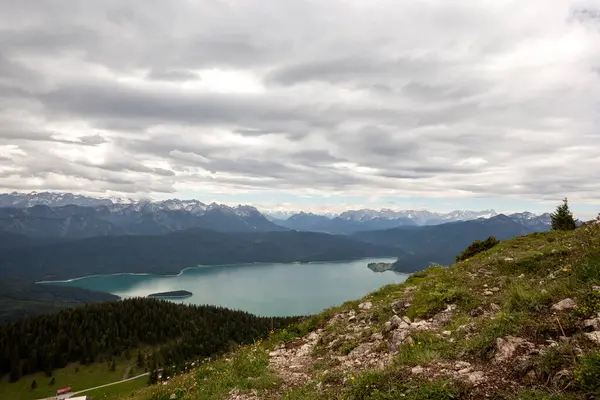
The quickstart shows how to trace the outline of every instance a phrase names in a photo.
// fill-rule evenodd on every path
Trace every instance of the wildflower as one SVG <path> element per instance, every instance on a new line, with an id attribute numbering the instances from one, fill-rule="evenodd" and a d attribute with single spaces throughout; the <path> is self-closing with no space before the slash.
<path id="1" fill-rule="evenodd" d="M 355 380 L 355 377 L 353 376 L 351 376 L 351 380 Z"/>
<path id="2" fill-rule="evenodd" d="M 414 343 L 410 343 L 410 347 L 414 347 Z"/>
<path id="3" fill-rule="evenodd" d="M 566 267 L 565 267 L 561 270 L 564 272 L 569 272 L 569 269 Z"/>
<path id="4" fill-rule="evenodd" d="M 421 345 L 423 343 L 419 341 L 418 344 L 419 345 Z"/>

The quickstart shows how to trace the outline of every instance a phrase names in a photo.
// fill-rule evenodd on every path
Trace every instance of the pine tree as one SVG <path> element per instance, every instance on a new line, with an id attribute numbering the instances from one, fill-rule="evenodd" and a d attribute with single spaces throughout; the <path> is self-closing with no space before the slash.
<path id="1" fill-rule="evenodd" d="M 32 384 L 31 385 L 31 389 L 35 389 L 39 386 L 38 385 L 36 381 L 37 380 L 33 380 Z"/>
<path id="2" fill-rule="evenodd" d="M 137 360 L 137 365 L 139 368 L 143 368 L 144 366 L 144 359 L 141 353 L 141 351 L 138 351 Z"/>
<path id="3" fill-rule="evenodd" d="M 148 384 L 149 385 L 155 384 L 158 380 L 158 376 L 157 365 L 156 360 L 154 355 L 153 354 L 150 364 L 150 371 L 149 375 Z"/>
<path id="4" fill-rule="evenodd" d="M 21 368 L 18 349 L 16 346 L 12 351 L 11 353 L 10 360 L 10 371 L 9 378 L 10 382 L 14 382 L 18 381 L 21 377 Z"/>
<path id="5" fill-rule="evenodd" d="M 116 363 L 114 359 L 113 359 L 110 364 L 110 368 L 109 366 L 110 371 L 116 371 Z"/>
<path id="6" fill-rule="evenodd" d="M 551 214 L 551 222 L 553 230 L 574 230 L 577 225 L 572 213 L 569 208 L 567 198 L 565 198 L 562 205 L 558 205 L 555 213 Z"/>

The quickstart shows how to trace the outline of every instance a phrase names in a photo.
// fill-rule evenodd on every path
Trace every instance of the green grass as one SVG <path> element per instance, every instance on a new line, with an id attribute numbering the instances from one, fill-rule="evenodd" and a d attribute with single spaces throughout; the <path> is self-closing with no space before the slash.
<path id="1" fill-rule="evenodd" d="M 523 313 L 499 313 L 495 319 L 483 322 L 479 329 L 479 333 L 465 342 L 464 349 L 466 352 L 482 358 L 486 358 L 491 354 L 495 347 L 497 339 L 518 332 L 524 322 L 529 317 Z"/>
<path id="2" fill-rule="evenodd" d="M 476 306 L 477 300 L 469 289 L 466 283 L 465 275 L 457 274 L 447 268 L 435 267 L 429 269 L 428 279 L 419 284 L 420 290 L 416 291 L 411 306 L 407 311 L 407 316 L 414 320 L 415 317 L 424 318 L 430 317 L 446 308 L 450 304 L 454 303 L 460 305 L 463 310 L 470 310 Z"/>
<path id="3" fill-rule="evenodd" d="M 127 395 L 136 390 L 147 387 L 148 377 L 144 375 L 143 377 L 114 385 L 108 387 L 82 393 L 82 395 L 88 396 L 96 400 L 110 400 L 118 397 L 123 395 Z"/>
<path id="4" fill-rule="evenodd" d="M 136 393 L 136 399 L 157 400 L 168 400 L 173 393 L 180 393 L 182 397 L 187 394 L 193 393 L 193 398 L 205 400 L 219 400 L 232 390 L 237 388 L 241 391 L 262 390 L 278 387 L 279 381 L 268 369 L 268 351 L 260 345 L 256 345 L 245 347 L 237 351 L 231 359 L 222 358 L 198 368 L 194 373 L 178 376 L 172 379 L 167 386 L 159 384 L 141 390 Z M 128 398 L 126 395 L 119 398 Z"/>
<path id="5" fill-rule="evenodd" d="M 508 288 L 505 303 L 506 309 L 511 312 L 528 311 L 537 312 L 546 309 L 552 302 L 552 294 L 548 291 L 542 291 L 527 282 L 515 282 Z"/>
<path id="6" fill-rule="evenodd" d="M 506 394 L 504 398 L 508 400 L 565 400 L 578 398 L 566 393 L 550 393 L 545 391 L 535 390 L 523 390 L 516 394 Z"/>
<path id="7" fill-rule="evenodd" d="M 349 400 L 394 400 L 398 399 L 417 400 L 445 400 L 458 399 L 463 391 L 460 385 L 454 382 L 443 380 L 425 380 L 413 379 L 403 371 L 397 370 L 390 371 L 374 371 L 368 372 L 356 377 L 351 377 L 350 384 L 344 392 L 341 398 Z"/>
<path id="8" fill-rule="evenodd" d="M 412 336 L 413 343 L 404 343 L 399 349 L 394 361 L 394 366 L 414 366 L 427 363 L 427 362 L 441 358 L 441 348 L 447 343 L 436 338 L 432 332 L 422 332 Z"/>
<path id="9" fill-rule="evenodd" d="M 61 369 L 56 370 L 52 373 L 55 380 L 54 386 L 49 385 L 51 378 L 47 377 L 44 373 L 38 373 L 31 375 L 24 376 L 18 381 L 14 383 L 9 383 L 7 376 L 0 380 L 0 398 L 4 398 L 14 400 L 30 400 L 53 396 L 56 394 L 56 390 L 68 386 L 75 392 L 98 386 L 116 381 L 122 380 L 126 369 L 131 365 L 135 365 L 135 360 L 128 361 L 124 359 L 117 359 L 117 367 L 115 371 L 110 371 L 106 362 L 89 365 L 83 365 L 73 364 Z M 135 369 L 129 376 L 134 376 L 144 373 L 144 371 Z M 34 379 L 38 385 L 36 389 L 30 388 Z M 78 372 L 75 371 L 77 367 Z"/>

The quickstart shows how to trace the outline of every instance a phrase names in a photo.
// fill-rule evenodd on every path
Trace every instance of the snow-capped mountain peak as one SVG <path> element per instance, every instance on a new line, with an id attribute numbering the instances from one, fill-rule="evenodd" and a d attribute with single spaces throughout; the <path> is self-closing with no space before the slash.
<path id="1" fill-rule="evenodd" d="M 247 217 L 261 215 L 259 211 L 255 207 L 246 205 L 238 205 L 235 209 L 235 213 L 239 216 L 243 217 Z"/>

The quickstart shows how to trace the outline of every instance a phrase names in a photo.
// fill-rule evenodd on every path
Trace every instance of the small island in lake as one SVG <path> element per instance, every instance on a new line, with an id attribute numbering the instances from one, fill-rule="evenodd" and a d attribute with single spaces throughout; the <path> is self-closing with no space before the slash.
<path id="1" fill-rule="evenodd" d="M 394 270 L 394 264 L 392 263 L 387 263 L 381 262 L 377 263 L 369 263 L 367 267 L 375 272 L 384 272 L 390 270 Z"/>
<path id="2" fill-rule="evenodd" d="M 189 297 L 193 295 L 191 292 L 183 290 L 175 290 L 177 291 L 172 291 L 155 293 L 149 294 L 148 297 L 153 298 L 185 298 Z"/>

